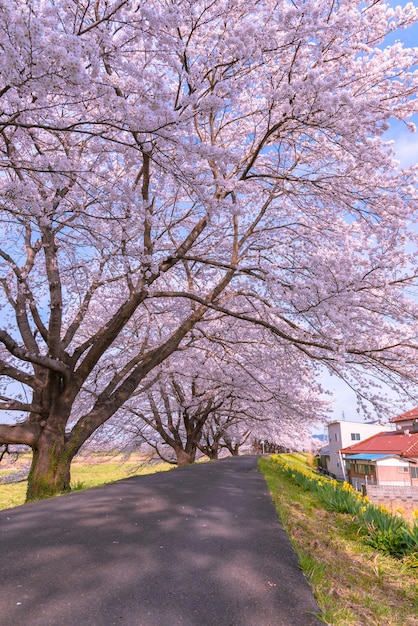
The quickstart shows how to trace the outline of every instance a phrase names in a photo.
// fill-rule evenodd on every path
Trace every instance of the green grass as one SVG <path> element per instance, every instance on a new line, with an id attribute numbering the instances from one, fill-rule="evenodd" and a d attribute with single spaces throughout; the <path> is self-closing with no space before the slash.
<path id="1" fill-rule="evenodd" d="M 101 462 L 93 464 L 74 465 L 71 473 L 72 481 L 72 487 L 78 483 L 82 483 L 84 488 L 88 488 L 102 485 L 126 478 L 130 476 L 146 474 L 169 470 L 174 466 L 166 463 L 150 464 L 140 464 L 137 462 L 128 461 L 126 462 Z"/>
<path id="2" fill-rule="evenodd" d="M 310 488 L 308 483 L 297 485 L 291 475 L 278 471 L 277 465 L 271 458 L 262 458 L 259 466 L 265 477 L 279 515 L 299 557 L 301 565 L 313 589 L 325 623 L 334 626 L 418 626 L 418 613 L 417 572 L 409 566 L 408 558 L 395 559 L 364 543 L 358 532 L 358 523 L 355 515 L 327 510 L 318 490 Z M 307 458 L 300 455 L 281 455 L 298 470 L 308 471 Z"/>
<path id="3" fill-rule="evenodd" d="M 14 471 L 6 469 L 8 470 L 0 470 L 0 477 L 6 476 L 12 474 L 10 473 L 14 473 L 12 472 Z"/>
<path id="4" fill-rule="evenodd" d="M 27 484 L 25 480 L 24 482 L 8 484 L 0 485 L 0 510 L 14 507 L 23 504 L 25 500 Z"/>
<path id="5" fill-rule="evenodd" d="M 173 465 L 165 463 L 142 463 L 138 459 L 123 461 L 109 461 L 107 457 L 94 456 L 86 460 L 75 461 L 71 471 L 71 481 L 72 489 L 76 491 L 99 486 L 120 480 L 131 476 L 166 471 L 173 468 Z M 25 500 L 27 485 L 26 481 L 9 484 L 0 484 L 0 510 L 18 506 L 24 504 Z"/>

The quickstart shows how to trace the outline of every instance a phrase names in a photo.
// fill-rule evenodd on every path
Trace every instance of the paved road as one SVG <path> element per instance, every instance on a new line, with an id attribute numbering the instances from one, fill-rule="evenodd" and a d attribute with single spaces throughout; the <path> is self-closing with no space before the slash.
<path id="1" fill-rule="evenodd" d="M 7 626 L 213 626 L 319 626 L 318 609 L 282 526 L 278 521 L 262 475 L 256 469 L 256 457 L 239 457 L 174 470 L 170 472 L 132 478 L 110 485 L 0 512 L 0 626 Z"/>

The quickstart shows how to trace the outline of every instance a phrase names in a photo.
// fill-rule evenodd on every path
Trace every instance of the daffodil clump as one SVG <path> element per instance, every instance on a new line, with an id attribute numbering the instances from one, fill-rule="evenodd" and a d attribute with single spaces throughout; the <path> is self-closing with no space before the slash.
<path id="1" fill-rule="evenodd" d="M 291 480 L 302 489 L 316 492 L 327 510 L 352 516 L 359 530 L 359 534 L 367 544 L 371 545 L 375 549 L 399 558 L 407 557 L 414 566 L 418 567 L 418 511 L 414 512 L 416 519 L 411 527 L 403 518 L 393 514 L 384 506 L 371 505 L 367 497 L 358 492 L 347 482 L 341 482 L 318 474 L 315 470 L 297 468 L 290 462 L 279 455 L 273 455 L 272 460 L 279 472 Z"/>

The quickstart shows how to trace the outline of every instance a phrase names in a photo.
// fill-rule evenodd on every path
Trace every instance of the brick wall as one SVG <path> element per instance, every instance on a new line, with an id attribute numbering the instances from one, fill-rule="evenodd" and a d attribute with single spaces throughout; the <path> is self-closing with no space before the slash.
<path id="1" fill-rule="evenodd" d="M 367 496 L 372 503 L 381 504 L 392 501 L 402 502 L 406 504 L 414 505 L 418 508 L 418 487 L 398 486 L 374 485 L 367 484 Z"/>

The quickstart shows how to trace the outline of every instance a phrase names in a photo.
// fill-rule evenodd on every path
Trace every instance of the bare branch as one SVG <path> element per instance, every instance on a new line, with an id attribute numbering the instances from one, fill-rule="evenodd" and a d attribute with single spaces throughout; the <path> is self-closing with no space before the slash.
<path id="1" fill-rule="evenodd" d="M 60 373 L 66 377 L 69 375 L 69 369 L 65 364 L 59 361 L 42 355 L 29 353 L 18 345 L 6 331 L 0 329 L 0 341 L 12 355 L 26 362 L 39 365 L 53 371 Z"/>

